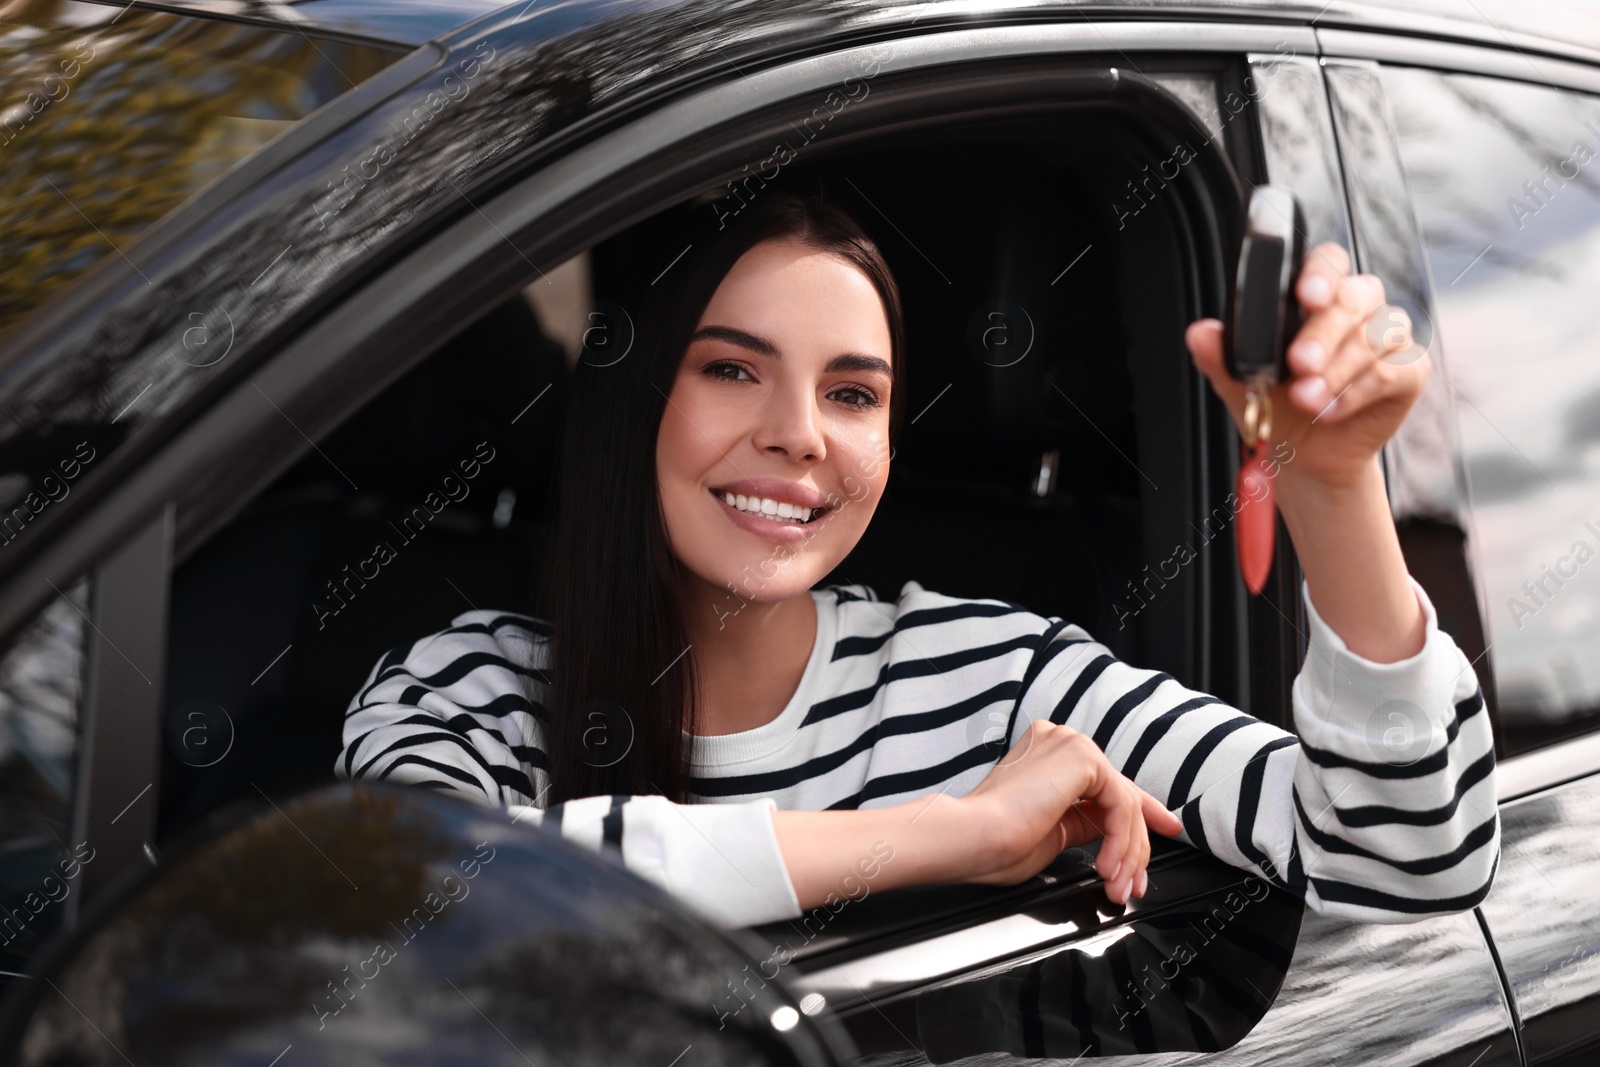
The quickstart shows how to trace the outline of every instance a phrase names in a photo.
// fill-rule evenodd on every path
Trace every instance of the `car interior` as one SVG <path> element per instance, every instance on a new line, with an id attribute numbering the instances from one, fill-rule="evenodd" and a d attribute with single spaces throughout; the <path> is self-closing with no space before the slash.
<path id="1" fill-rule="evenodd" d="M 1179 443 L 1188 432 L 1197 378 L 1180 339 L 1196 268 L 1185 265 L 1181 197 L 1172 196 L 1117 235 L 1109 206 L 1142 154 L 1124 115 L 1087 109 L 1068 115 L 901 133 L 864 148 L 804 160 L 782 177 L 819 188 L 857 218 L 884 250 L 902 291 L 907 325 L 909 398 L 885 496 L 862 542 L 822 583 L 865 583 L 890 600 L 909 579 L 947 595 L 1000 598 L 1081 624 L 1119 655 L 1200 685 L 1183 623 L 1191 594 L 1156 596 L 1148 610 L 1118 615 L 1153 539 L 1169 545 L 1193 475 L 1186 448 L 1151 449 L 1154 434 Z M 163 749 L 160 837 L 165 840 L 236 798 L 275 798 L 333 781 L 344 710 L 384 652 L 442 629 L 461 611 L 482 607 L 537 615 L 557 506 L 553 487 L 567 388 L 589 299 L 604 300 L 632 262 L 669 262 L 677 251 L 652 246 L 649 227 L 635 225 L 607 237 L 492 308 L 350 417 L 176 568 L 172 587 L 166 707 L 169 737 L 199 709 L 232 722 L 231 749 L 213 764 Z M 972 321 L 997 299 L 1024 309 L 1027 354 L 1009 367 L 990 366 L 967 341 Z M 400 527 L 412 510 L 486 440 L 494 451 L 468 489 L 420 531 Z M 374 579 L 355 574 L 381 539 L 397 549 Z M 726 190 L 712 187 L 665 210 L 697 211 Z"/>

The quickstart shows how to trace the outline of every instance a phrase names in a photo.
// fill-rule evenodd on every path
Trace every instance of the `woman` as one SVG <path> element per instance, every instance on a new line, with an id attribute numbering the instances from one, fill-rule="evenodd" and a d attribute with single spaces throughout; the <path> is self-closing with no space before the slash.
<path id="1" fill-rule="evenodd" d="M 1428 360 L 1381 361 L 1364 338 L 1383 285 L 1349 270 L 1344 249 L 1327 244 L 1309 254 L 1297 291 L 1308 317 L 1290 351 L 1293 380 L 1273 394 L 1274 437 L 1293 445 L 1275 489 L 1304 571 L 1311 648 L 1292 692 L 1298 739 L 1159 673 L 1121 664 L 1079 627 L 1000 601 L 947 598 L 909 582 L 892 605 L 864 586 L 812 587 L 858 543 L 884 489 L 905 399 L 906 360 L 897 288 L 878 250 L 846 214 L 817 200 L 766 189 L 718 234 L 700 240 L 636 301 L 639 342 L 623 358 L 579 364 L 570 406 L 548 619 L 477 610 L 380 660 L 348 712 L 337 773 L 448 789 L 516 812 L 591 847 L 616 849 L 628 867 L 670 889 L 711 921 L 734 927 L 793 917 L 872 887 L 951 882 L 1014 884 L 1038 872 L 1066 847 L 1104 837 L 1096 865 L 1116 903 L 1145 893 L 1150 829 L 1182 839 L 1303 896 L 1316 911 L 1394 922 L 1472 907 L 1486 895 L 1499 855 L 1491 735 L 1474 674 L 1403 565 L 1376 456 L 1421 391 Z M 1186 332 L 1194 361 L 1239 421 L 1245 390 L 1222 370 L 1220 322 L 1206 318 Z M 1368 743 L 1385 707 L 1411 708 L 1421 739 L 1399 764 Z M 1393 351 L 1410 349 L 1409 328 L 1387 339 Z"/>

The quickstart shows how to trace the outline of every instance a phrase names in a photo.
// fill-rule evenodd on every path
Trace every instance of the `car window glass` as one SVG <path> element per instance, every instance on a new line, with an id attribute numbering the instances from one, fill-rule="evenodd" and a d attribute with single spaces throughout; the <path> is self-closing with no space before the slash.
<path id="1" fill-rule="evenodd" d="M 17 973 L 42 936 L 60 924 L 65 900 L 72 893 L 72 877 L 93 849 L 74 849 L 71 823 L 88 601 L 88 581 L 80 581 L 55 598 L 0 656 L 0 972 Z"/>
<path id="2" fill-rule="evenodd" d="M 1442 358 L 1449 367 L 1473 514 L 1470 540 L 1485 612 L 1507 755 L 1600 727 L 1600 337 L 1593 332 L 1593 296 L 1600 278 L 1600 99 L 1544 85 L 1404 68 L 1386 68 L 1383 75 L 1433 276 Z"/>
<path id="3" fill-rule="evenodd" d="M 32 309 L 102 258 L 123 254 L 131 238 L 291 124 L 385 67 L 403 53 L 225 22 L 96 3 L 25 0 L 0 12 L 0 66 L 8 73 L 0 107 L 0 196 L 10 209 L 0 236 L 0 336 Z"/>

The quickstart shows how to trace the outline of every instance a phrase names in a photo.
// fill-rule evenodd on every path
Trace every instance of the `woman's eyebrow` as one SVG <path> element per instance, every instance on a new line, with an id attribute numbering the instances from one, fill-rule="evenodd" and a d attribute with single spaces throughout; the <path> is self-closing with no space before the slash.
<path id="1" fill-rule="evenodd" d="M 769 340 L 736 328 L 721 326 L 707 326 L 699 329 L 690 337 L 690 343 L 704 339 L 722 340 L 776 360 L 781 360 L 781 350 Z M 892 377 L 892 369 L 889 363 L 880 358 L 856 353 L 847 353 L 833 357 L 824 368 L 824 373 L 833 373 L 841 371 L 874 371 Z"/>
<path id="2" fill-rule="evenodd" d="M 781 359 L 781 353 L 776 345 L 765 339 L 745 331 L 730 327 L 713 325 L 700 328 L 690 337 L 690 343 L 703 339 L 713 339 L 720 340 L 746 348 L 756 353 L 776 359 Z"/>

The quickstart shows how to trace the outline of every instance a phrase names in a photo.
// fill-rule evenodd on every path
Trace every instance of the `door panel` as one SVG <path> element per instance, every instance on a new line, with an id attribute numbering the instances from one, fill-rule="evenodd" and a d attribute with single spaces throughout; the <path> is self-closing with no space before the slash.
<path id="1" fill-rule="evenodd" d="M 891 911 L 900 919 L 967 891 L 937 889 L 862 900 L 831 916 L 760 928 L 773 945 L 824 946 L 794 965 L 804 973 L 791 983 L 803 1006 L 814 996 L 839 1014 L 872 1067 L 978 1062 L 995 1067 L 1046 1058 L 1059 1063 L 1114 1055 L 1116 1064 L 1275 1067 L 1375 1064 L 1513 1067 L 1520 1063 L 1502 988 L 1482 929 L 1471 912 L 1395 926 L 1353 923 L 1306 912 L 1300 902 L 1214 860 L 1180 852 L 1153 863 L 1151 890 L 1125 917 L 1105 900 L 1092 871 L 1071 862 L 1072 850 L 1045 874 L 1060 883 L 1003 916 L 940 936 L 916 937 L 877 951 L 855 939 Z"/>
<path id="2" fill-rule="evenodd" d="M 1345 1067 L 1360 1064 L 1514 1067 L 1519 1061 L 1502 990 L 1487 944 L 1473 915 L 1464 913 L 1403 925 L 1356 924 L 1306 913 L 1289 973 L 1271 1008 L 1241 1044 L 1217 1055 L 1200 1057 L 1155 1056 L 1117 1060 L 1118 1064 L 1204 1064 L 1208 1067 Z"/>
<path id="3" fill-rule="evenodd" d="M 1503 856 L 1493 889 L 1482 907 L 1517 1002 L 1529 1064 L 1569 1067 L 1593 1064 L 1600 1055 L 1600 908 L 1596 904 L 1600 873 L 1600 775 L 1501 806 Z"/>

